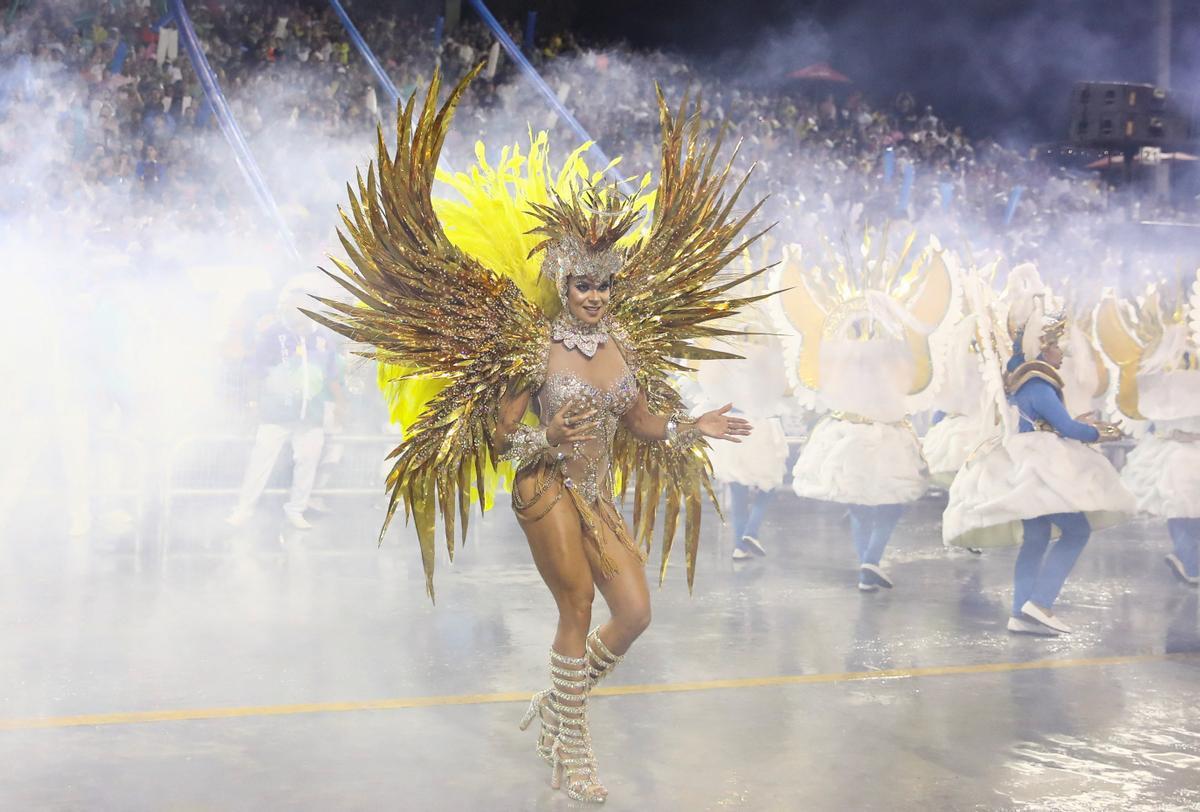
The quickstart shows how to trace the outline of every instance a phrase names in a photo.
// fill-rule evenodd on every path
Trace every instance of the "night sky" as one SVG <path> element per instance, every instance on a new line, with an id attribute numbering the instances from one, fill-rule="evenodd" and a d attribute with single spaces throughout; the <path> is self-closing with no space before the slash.
<path id="1" fill-rule="evenodd" d="M 591 3 L 559 0 L 491 0 L 490 7 L 504 19 L 523 18 L 526 11 L 537 8 L 545 25 L 565 24 L 586 35 L 607 40 L 623 39 L 642 48 L 660 47 L 685 53 L 713 70 L 753 85 L 771 88 L 787 70 L 824 60 L 851 77 L 872 97 L 889 99 L 902 89 L 912 90 L 952 124 L 961 124 L 974 134 L 993 134 L 1015 143 L 1058 140 L 1066 129 L 1065 112 L 1071 84 L 1081 79 L 1153 82 L 1155 75 L 1155 0 L 795 0 L 693 0 L 689 2 L 618 0 Z M 1200 76 L 1200 0 L 1174 0 L 1174 88 L 1191 88 Z M 443 4 L 429 0 L 434 13 Z M 464 15 L 473 15 L 464 2 Z"/>

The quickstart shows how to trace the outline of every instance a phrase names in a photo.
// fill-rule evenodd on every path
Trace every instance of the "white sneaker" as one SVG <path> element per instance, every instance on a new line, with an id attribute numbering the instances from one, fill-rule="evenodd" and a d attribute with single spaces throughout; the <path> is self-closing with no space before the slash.
<path id="1" fill-rule="evenodd" d="M 106 512 L 100 517 L 100 525 L 104 533 L 112 535 L 121 535 L 130 532 L 134 529 L 135 521 L 133 515 L 123 509 L 114 509 Z"/>
<path id="2" fill-rule="evenodd" d="M 1052 629 L 1039 623 L 1021 618 L 1014 617 L 1010 617 L 1007 624 L 1007 630 L 1014 633 L 1040 636 L 1057 637 L 1059 633 Z"/>
<path id="3" fill-rule="evenodd" d="M 878 585 L 871 583 L 866 583 L 859 581 L 857 585 L 859 591 L 864 592 L 875 592 L 879 589 Z"/>
<path id="4" fill-rule="evenodd" d="M 305 530 L 312 529 L 313 525 L 307 521 L 301 513 L 285 510 L 284 513 L 285 518 L 291 526 L 299 530 Z"/>
<path id="5" fill-rule="evenodd" d="M 229 525 L 235 527 L 240 527 L 246 524 L 253 515 L 253 511 L 248 509 L 236 509 L 226 517 L 225 522 Z"/>
<path id="6" fill-rule="evenodd" d="M 861 573 L 860 580 L 872 585 L 879 586 L 889 589 L 893 588 L 894 584 L 890 578 L 878 565 L 868 564 L 864 564 L 860 566 Z"/>
<path id="7" fill-rule="evenodd" d="M 1021 608 L 1021 614 L 1059 633 L 1070 634 L 1072 629 L 1053 615 L 1039 607 L 1031 601 L 1026 601 Z"/>
<path id="8" fill-rule="evenodd" d="M 752 557 L 750 553 L 738 546 L 735 546 L 732 553 L 731 558 L 735 561 L 743 561 L 751 558 Z"/>
<path id="9" fill-rule="evenodd" d="M 1181 560 L 1172 552 L 1165 557 L 1166 562 L 1173 575 L 1183 582 L 1194 586 L 1200 584 L 1200 577 L 1189 576 Z"/>
<path id="10" fill-rule="evenodd" d="M 765 549 L 759 540 L 752 536 L 744 535 L 741 540 L 743 545 L 749 547 L 751 552 L 760 556 L 766 556 L 766 552 Z"/>

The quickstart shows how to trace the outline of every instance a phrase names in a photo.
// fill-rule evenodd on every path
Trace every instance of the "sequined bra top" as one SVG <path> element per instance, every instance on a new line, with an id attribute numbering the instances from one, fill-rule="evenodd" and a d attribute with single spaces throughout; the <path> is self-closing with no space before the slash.
<path id="1" fill-rule="evenodd" d="M 564 469 L 568 487 L 576 488 L 588 503 L 595 503 L 602 495 L 606 501 L 612 501 L 614 484 L 611 466 L 611 452 L 614 436 L 621 418 L 636 402 L 638 395 L 636 378 L 631 370 L 627 370 L 607 388 L 602 389 L 590 384 L 574 372 L 566 371 L 553 372 L 548 375 L 538 395 L 543 425 L 548 425 L 558 411 L 573 400 L 578 400 L 581 410 L 596 409 L 596 429 L 590 442 L 572 444 L 559 449 L 566 454 Z"/>

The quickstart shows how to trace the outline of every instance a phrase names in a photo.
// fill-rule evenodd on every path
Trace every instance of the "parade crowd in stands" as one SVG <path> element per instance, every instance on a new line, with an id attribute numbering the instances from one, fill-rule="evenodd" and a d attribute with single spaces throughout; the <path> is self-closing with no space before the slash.
<path id="1" fill-rule="evenodd" d="M 1031 243 L 1058 227 L 1060 217 L 1103 213 L 1109 206 L 1104 186 L 1095 179 L 1072 177 L 988 139 L 972 139 L 907 93 L 889 101 L 869 100 L 851 86 L 802 81 L 769 91 L 704 76 L 683 60 L 663 53 L 633 53 L 616 44 L 590 50 L 566 34 L 539 39 L 533 60 L 610 155 L 622 155 L 633 170 L 650 169 L 657 123 L 651 76 L 676 98 L 688 87 L 702 89 L 710 117 L 726 123 L 743 142 L 742 159 L 759 163 L 759 190 L 773 194 L 773 216 L 786 220 L 864 204 L 872 217 L 952 213 L 957 221 L 1015 225 Z M 7 164 L 55 140 L 37 193 L 78 196 L 91 203 L 106 196 L 138 198 L 202 222 L 245 205 L 248 198 L 228 152 L 213 146 L 216 124 L 173 22 L 151 0 L 94 0 L 88 3 L 31 2 L 5 16 L 0 59 L 5 75 L 0 155 Z M 191 2 L 194 26 L 240 125 L 257 154 L 267 153 L 278 128 L 324 137 L 364 141 L 389 104 L 327 3 Z M 494 39 L 481 22 L 469 17 L 436 42 L 434 19 L 362 14 L 357 25 L 404 96 L 424 84 L 437 63 L 450 80 L 488 56 Z M 545 104 L 535 108 L 512 63 L 503 57 L 492 76 L 476 83 L 456 123 L 451 153 L 486 135 L 490 143 L 520 137 L 530 110 L 548 110 L 536 126 L 555 123 Z M 26 208 L 19 192 L 9 192 L 3 206 Z M 904 191 L 906 171 L 912 173 L 911 189 Z"/>

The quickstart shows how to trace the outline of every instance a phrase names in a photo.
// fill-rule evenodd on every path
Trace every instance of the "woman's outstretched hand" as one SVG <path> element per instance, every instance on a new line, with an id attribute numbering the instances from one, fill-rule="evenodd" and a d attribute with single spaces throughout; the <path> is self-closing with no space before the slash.
<path id="1" fill-rule="evenodd" d="M 705 437 L 741 443 L 740 437 L 749 436 L 752 430 L 752 425 L 744 418 L 727 415 L 734 408 L 731 402 L 718 409 L 704 413 L 697 420 L 695 426 Z"/>

